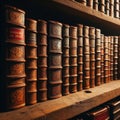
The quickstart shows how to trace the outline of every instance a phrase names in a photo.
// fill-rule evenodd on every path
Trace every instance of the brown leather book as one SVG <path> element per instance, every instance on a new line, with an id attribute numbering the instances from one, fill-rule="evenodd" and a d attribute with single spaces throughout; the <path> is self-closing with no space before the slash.
<path id="1" fill-rule="evenodd" d="M 74 0 L 76 1 L 86 6 L 86 0 Z"/>
<path id="2" fill-rule="evenodd" d="M 119 18 L 119 1 L 115 0 L 114 3 L 114 16 L 115 18 Z"/>
<path id="3" fill-rule="evenodd" d="M 68 95 L 69 93 L 69 75 L 70 77 L 69 72 L 69 61 L 70 63 L 69 59 L 70 55 L 69 57 L 69 47 L 70 49 L 69 42 L 69 38 L 70 40 L 69 35 L 69 28 L 70 26 L 66 24 L 63 24 L 62 33 L 63 40 L 62 41 L 62 53 L 63 51 L 62 58 L 62 68 L 63 66 L 62 73 L 62 83 L 63 81 L 62 86 L 62 94 L 64 95 Z M 74 61 L 70 61 L 73 62 L 74 64 Z"/>
<path id="4" fill-rule="evenodd" d="M 26 67 L 26 104 L 33 104 L 37 103 L 37 44 L 36 46 L 37 42 L 36 44 L 37 39 L 36 36 L 37 32 L 36 34 L 37 30 L 37 21 L 29 18 L 27 18 L 26 21 L 26 64 L 27 62 Z"/>
<path id="5" fill-rule="evenodd" d="M 114 17 L 114 1 L 112 0 L 110 0 L 110 16 L 113 17 Z"/>
<path id="6" fill-rule="evenodd" d="M 89 34 L 90 48 L 90 87 L 95 87 L 95 28 L 93 27 L 89 27 Z"/>
<path id="7" fill-rule="evenodd" d="M 105 0 L 105 14 L 109 16 L 110 12 L 110 1 L 109 0 Z"/>
<path id="8" fill-rule="evenodd" d="M 109 107 L 108 106 L 104 106 L 106 107 L 97 108 L 93 110 L 92 109 L 89 113 L 88 111 L 87 118 L 87 119 L 92 120 L 109 120 L 110 118 Z"/>
<path id="9" fill-rule="evenodd" d="M 104 36 L 105 35 L 101 34 L 101 84 L 105 83 L 104 82 Z"/>
<path id="10" fill-rule="evenodd" d="M 78 37 L 77 48 L 77 57 L 78 55 L 77 60 L 78 68 L 77 71 L 78 69 L 77 73 L 78 75 L 77 82 L 77 87 L 78 91 L 81 91 L 83 88 L 83 25 L 82 24 L 78 24 L 77 26 L 78 32 L 77 33 Z"/>
<path id="11" fill-rule="evenodd" d="M 105 83 L 109 82 L 109 54 L 108 41 L 108 37 L 106 35 L 104 38 L 104 74 L 105 76 L 104 81 Z"/>
<path id="12" fill-rule="evenodd" d="M 86 89 L 90 88 L 90 49 L 89 34 L 89 27 L 88 26 L 84 26 L 83 29 L 83 88 Z"/>
<path id="13" fill-rule="evenodd" d="M 118 36 L 114 36 L 114 40 L 113 51 L 113 72 L 114 80 L 117 80 L 118 78 Z"/>
<path id="14" fill-rule="evenodd" d="M 94 0 L 93 3 L 93 10 L 94 8 L 97 12 L 98 10 L 98 0 Z"/>
<path id="15" fill-rule="evenodd" d="M 48 42 L 48 98 L 51 99 L 58 98 L 62 96 L 62 23 L 55 21 L 49 21 L 48 24 L 48 39 L 49 37 Z"/>
<path id="16" fill-rule="evenodd" d="M 97 86 L 101 84 L 101 30 L 99 29 L 95 29 L 95 36 L 96 34 L 95 39 L 95 60 L 96 58 L 95 65 L 95 85 L 97 85 Z"/>
<path id="17" fill-rule="evenodd" d="M 98 7 L 100 12 L 105 13 L 105 0 L 99 0 L 99 4 Z"/>
<path id="18" fill-rule="evenodd" d="M 87 0 L 87 6 L 88 6 L 93 9 L 93 1 L 95 0 Z"/>
<path id="19" fill-rule="evenodd" d="M 112 101 L 108 103 L 108 104 L 110 108 L 110 116 L 112 120 L 119 120 L 120 118 L 120 106 L 119 108 L 120 104 L 120 100 L 118 99 L 116 99 Z"/>
<path id="20" fill-rule="evenodd" d="M 5 26 L 1 29 L 5 29 L 3 31 L 3 35 L 2 46 L 4 46 L 3 59 L 2 60 L 3 65 L 5 68 L 6 69 L 1 71 L 3 72 L 2 80 L 7 81 L 5 82 L 4 82 L 6 87 L 4 87 L 5 91 L 6 91 L 4 96 L 6 96 L 7 97 L 3 97 L 6 108 L 7 109 L 16 109 L 25 106 L 25 67 L 25 27 L 24 23 L 25 19 L 25 12 L 22 10 L 15 7 L 9 6 L 5 5 L 7 6 L 3 6 L 3 13 L 5 17 L 3 21 L 4 21 L 3 26 Z"/>
<path id="21" fill-rule="evenodd" d="M 69 68 L 70 72 L 69 70 L 70 74 L 70 92 L 73 93 L 77 91 L 77 27 L 75 26 L 70 26 L 70 30 L 69 28 L 70 32 L 69 31 L 70 35 L 69 33 L 70 37 L 70 42 L 69 40 L 70 50 L 69 48 L 70 52 L 70 61 L 69 59 L 70 63 L 70 70 Z"/>
<path id="22" fill-rule="evenodd" d="M 118 36 L 118 51 L 120 51 L 120 36 Z M 118 64 L 118 78 L 120 78 L 120 64 Z M 118 52 L 118 63 L 120 63 L 120 52 Z"/>
<path id="23" fill-rule="evenodd" d="M 42 101 L 46 101 L 47 99 L 47 78 L 48 80 L 47 71 L 47 66 L 48 68 L 47 63 L 47 22 L 44 20 L 39 19 L 37 22 L 37 33 L 38 31 L 37 38 L 37 54 L 38 58 L 37 63 L 38 68 L 37 77 L 38 78 L 37 85 L 37 96 L 38 102 Z"/>

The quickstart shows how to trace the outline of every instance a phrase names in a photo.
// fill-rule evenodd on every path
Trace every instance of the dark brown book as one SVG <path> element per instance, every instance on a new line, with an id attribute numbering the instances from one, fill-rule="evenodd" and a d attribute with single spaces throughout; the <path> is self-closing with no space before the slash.
<path id="1" fill-rule="evenodd" d="M 92 120 L 109 120 L 110 118 L 109 111 L 109 107 L 108 106 L 104 106 L 106 107 L 97 108 L 93 110 L 90 111 L 87 115 L 87 119 Z"/>
<path id="2" fill-rule="evenodd" d="M 90 87 L 95 87 L 95 28 L 93 27 L 89 27 L 89 34 L 90 48 Z"/>
<path id="3" fill-rule="evenodd" d="M 36 35 L 37 33 L 36 34 L 37 30 L 37 21 L 29 18 L 27 18 L 26 21 L 26 64 L 27 62 L 26 67 L 26 104 L 33 104 L 37 103 L 37 47 L 36 43 L 37 39 Z"/>
<path id="4" fill-rule="evenodd" d="M 101 34 L 101 84 L 105 83 L 104 82 L 104 36 L 105 35 Z"/>
<path id="5" fill-rule="evenodd" d="M 87 0 L 87 6 L 88 6 L 93 9 L 93 1 L 95 0 Z"/>
<path id="6" fill-rule="evenodd" d="M 119 50 L 118 55 L 118 63 L 120 63 L 120 36 L 118 36 L 118 52 Z M 118 78 L 120 78 L 120 64 L 118 64 Z"/>
<path id="7" fill-rule="evenodd" d="M 74 0 L 76 1 L 86 6 L 86 0 Z"/>
<path id="8" fill-rule="evenodd" d="M 84 26 L 83 29 L 83 88 L 86 89 L 90 88 L 90 49 L 89 34 L 89 27 L 88 26 Z"/>
<path id="9" fill-rule="evenodd" d="M 114 16 L 115 18 L 119 18 L 119 2 L 120 1 L 116 0 L 114 2 Z"/>
<path id="10" fill-rule="evenodd" d="M 114 78 L 112 79 L 117 80 L 118 78 L 118 36 L 114 36 L 114 40 L 113 49 L 113 74 Z"/>
<path id="11" fill-rule="evenodd" d="M 110 108 L 110 116 L 112 120 L 119 120 L 120 118 L 120 106 L 119 108 L 120 104 L 120 100 L 118 99 L 116 99 L 112 101 L 108 103 L 108 104 Z"/>
<path id="12" fill-rule="evenodd" d="M 38 68 L 37 77 L 38 78 L 37 85 L 37 94 L 38 102 L 42 101 L 46 101 L 47 99 L 47 79 L 48 81 L 47 70 L 48 66 L 47 65 L 47 22 L 44 20 L 40 20 L 40 18 L 37 22 L 37 33 L 38 31 L 37 38 L 37 53 L 38 59 L 37 64 Z"/>
<path id="13" fill-rule="evenodd" d="M 110 38 L 111 45 L 110 48 L 110 76 L 111 78 L 109 79 L 113 80 L 113 45 L 114 39 L 112 35 Z"/>
<path id="14" fill-rule="evenodd" d="M 72 93 L 77 92 L 77 27 L 73 26 L 70 26 L 70 30 L 69 34 L 70 32 L 69 36 L 70 34 L 70 39 L 69 43 L 70 47 L 70 70 L 69 68 L 70 72 L 69 70 L 70 74 L 70 92 Z"/>
<path id="15" fill-rule="evenodd" d="M 98 10 L 98 0 L 94 0 L 93 3 L 93 10 L 94 8 L 97 12 Z"/>
<path id="16" fill-rule="evenodd" d="M 110 0 L 110 7 L 109 5 L 110 9 L 110 13 L 109 13 L 111 17 L 114 17 L 114 0 Z"/>
<path id="17" fill-rule="evenodd" d="M 48 28 L 48 38 L 49 36 L 48 41 L 48 98 L 51 99 L 58 98 L 62 96 L 62 24 L 60 22 L 54 21 L 49 21 Z"/>
<path id="18" fill-rule="evenodd" d="M 105 14 L 109 16 L 110 12 L 110 1 L 109 0 L 105 0 Z"/>
<path id="19" fill-rule="evenodd" d="M 77 57 L 78 55 L 77 60 L 78 68 L 77 75 L 78 73 L 77 85 L 78 91 L 81 91 L 83 88 L 83 25 L 79 24 L 77 26 L 78 32 L 77 33 L 78 37 L 77 48 Z"/>
<path id="20" fill-rule="evenodd" d="M 97 85 L 97 86 L 101 84 L 101 38 L 100 40 L 101 36 L 101 30 L 99 29 L 95 29 L 95 60 L 96 58 L 95 65 L 95 85 Z"/>
<path id="21" fill-rule="evenodd" d="M 2 91 L 5 89 L 5 95 L 3 95 L 7 97 L 3 97 L 5 105 L 4 107 L 5 107 L 8 109 L 14 109 L 19 108 L 25 106 L 25 67 L 25 28 L 24 22 L 25 20 L 25 12 L 22 10 L 15 7 L 9 6 L 4 6 L 3 9 L 4 10 L 3 13 L 5 17 L 6 18 L 2 18 L 4 22 L 3 25 L 4 26 L 2 29 L 3 35 L 3 39 L 1 42 L 2 46 L 4 47 L 3 50 L 3 57 L 2 61 L 3 65 L 5 68 L 5 70 L 2 70 L 2 80 L 6 81 L 5 83 L 4 81 L 6 88 L 5 86 L 3 90 Z"/>
<path id="22" fill-rule="evenodd" d="M 105 13 L 105 0 L 98 0 L 99 2 L 99 3 L 98 7 L 100 12 Z"/>
<path id="23" fill-rule="evenodd" d="M 109 54 L 108 41 L 108 37 L 106 35 L 104 38 L 104 74 L 105 76 L 104 81 L 105 83 L 109 82 L 109 75 L 107 74 L 109 74 L 108 70 L 109 72 Z"/>
<path id="24" fill-rule="evenodd" d="M 69 72 L 69 65 L 70 67 L 69 62 L 69 56 L 70 58 L 69 53 L 69 47 L 70 49 L 69 42 L 69 28 L 70 26 L 66 24 L 63 24 L 62 33 L 63 40 L 62 41 L 62 53 L 63 51 L 62 58 L 62 68 L 63 66 L 62 73 L 62 83 L 63 81 L 62 86 L 62 94 L 64 95 L 68 95 L 69 93 L 69 75 L 70 77 Z"/>

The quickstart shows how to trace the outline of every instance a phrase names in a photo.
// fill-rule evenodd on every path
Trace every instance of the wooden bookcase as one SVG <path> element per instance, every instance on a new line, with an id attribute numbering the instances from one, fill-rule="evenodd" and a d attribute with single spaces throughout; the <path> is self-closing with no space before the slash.
<path id="1" fill-rule="evenodd" d="M 41 102 L 34 105 L 28 106 L 26 106 L 20 109 L 12 111 L 0 113 L 0 120 L 22 120 L 20 119 L 28 120 L 32 119 L 35 120 L 40 119 L 55 120 L 59 120 L 68 119 L 80 114 L 108 101 L 120 95 L 120 85 L 119 87 L 120 81 L 118 80 L 114 81 L 112 81 L 109 83 L 98 86 L 97 87 L 88 89 L 87 91 L 85 90 L 71 94 L 66 96 L 62 96 L 61 98 L 52 100 L 49 100 L 45 102 Z M 38 19 L 39 17 L 47 20 L 48 19 L 54 19 L 64 23 L 73 24 L 80 23 L 85 24 L 99 28 L 100 28 L 105 35 L 120 35 L 120 20 L 106 15 L 98 11 L 93 10 L 88 7 L 84 6 L 81 4 L 71 0 L 42 0 L 44 1 L 36 0 L 26 0 L 22 2 L 19 0 L 15 0 L 17 1 L 9 1 L 5 2 L 5 4 L 9 4 L 25 10 L 27 15 L 25 16 L 28 16 L 32 18 Z"/>

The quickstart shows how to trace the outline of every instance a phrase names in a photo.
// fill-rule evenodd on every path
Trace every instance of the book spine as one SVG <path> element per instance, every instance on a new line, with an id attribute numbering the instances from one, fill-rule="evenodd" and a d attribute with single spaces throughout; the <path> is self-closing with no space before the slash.
<path id="1" fill-rule="evenodd" d="M 117 37 L 119 37 L 118 40 L 118 52 L 119 50 L 118 55 L 118 78 L 120 78 L 120 36 Z"/>
<path id="2" fill-rule="evenodd" d="M 98 10 L 98 0 L 94 0 L 93 3 L 93 10 L 94 8 L 97 12 Z"/>
<path id="3" fill-rule="evenodd" d="M 109 16 L 110 12 L 110 1 L 109 0 L 105 0 L 105 14 Z"/>
<path id="4" fill-rule="evenodd" d="M 48 62 L 49 60 L 48 65 L 48 98 L 51 99 L 58 98 L 62 96 L 62 24 L 60 22 L 54 21 L 49 21 L 48 28 L 48 33 L 49 37 L 48 42 L 49 42 L 48 47 Z"/>
<path id="5" fill-rule="evenodd" d="M 68 95 L 69 93 L 69 76 L 70 78 L 69 71 L 69 65 L 70 67 L 69 62 L 69 56 L 70 58 L 69 53 L 69 48 L 70 50 L 69 41 L 70 37 L 69 36 L 69 28 L 70 26 L 66 24 L 63 24 L 62 33 L 63 38 L 62 45 L 62 50 L 63 54 L 62 55 L 62 67 L 63 65 L 62 74 L 62 83 L 63 81 L 62 86 L 62 94 L 64 95 Z"/>
<path id="6" fill-rule="evenodd" d="M 69 32 L 70 38 L 69 44 L 70 46 L 70 92 L 72 93 L 77 92 L 77 27 L 74 26 L 70 26 L 70 34 Z"/>
<path id="7" fill-rule="evenodd" d="M 87 3 L 86 4 L 86 0 L 74 0 L 84 5 L 85 7 Z"/>
<path id="8" fill-rule="evenodd" d="M 105 83 L 104 82 L 104 36 L 105 35 L 101 34 L 101 84 Z"/>
<path id="9" fill-rule="evenodd" d="M 111 63 L 110 58 L 111 44 L 111 40 L 109 35 L 108 37 L 108 81 L 110 82 L 111 81 L 111 77 L 109 76 L 111 76 L 110 71 L 110 67 Z"/>
<path id="10" fill-rule="evenodd" d="M 93 8 L 93 0 L 87 0 L 87 6 L 89 6 L 92 10 Z"/>
<path id="11" fill-rule="evenodd" d="M 89 35 L 89 27 L 88 26 L 84 26 L 83 29 L 83 78 L 84 76 L 83 81 L 83 88 L 86 89 L 90 88 L 90 50 Z"/>
<path id="12" fill-rule="evenodd" d="M 32 19 L 27 18 L 26 21 L 26 104 L 33 104 L 37 103 L 37 51 L 36 38 L 37 40 L 36 36 L 37 32 L 36 34 L 37 28 L 37 21 Z"/>
<path id="13" fill-rule="evenodd" d="M 114 4 L 113 0 L 110 0 L 110 16 L 113 17 L 114 17 Z"/>
<path id="14" fill-rule="evenodd" d="M 105 13 L 105 0 L 99 0 L 99 11 L 103 13 Z"/>
<path id="15" fill-rule="evenodd" d="M 96 69 L 95 74 L 96 74 L 95 78 L 95 82 L 96 86 L 100 85 L 101 83 L 101 38 L 100 40 L 101 36 L 100 38 L 101 34 L 101 30 L 99 29 L 95 29 L 95 36 L 96 34 L 95 39 L 95 48 L 96 46 L 95 53 L 96 53 L 95 56 L 96 61 L 95 62 L 95 71 Z"/>
<path id="16" fill-rule="evenodd" d="M 108 71 L 109 65 L 109 57 L 108 50 L 109 52 L 108 43 L 108 37 L 106 35 L 104 38 L 104 54 L 105 52 L 104 57 L 104 72 L 105 76 L 104 81 L 105 83 L 109 82 L 109 74 L 108 76 L 109 71 L 108 73 L 109 69 Z"/>
<path id="17" fill-rule="evenodd" d="M 114 36 L 114 44 L 113 57 L 113 61 L 114 59 L 113 64 L 113 74 L 114 78 L 112 79 L 117 80 L 118 78 L 118 36 Z"/>
<path id="18" fill-rule="evenodd" d="M 89 27 L 89 35 L 90 49 L 90 86 L 91 88 L 95 87 L 95 28 L 93 27 Z"/>
<path id="19" fill-rule="evenodd" d="M 112 35 L 110 41 L 111 41 L 111 45 L 110 49 L 111 47 L 110 52 L 110 72 L 111 80 L 113 80 L 113 60 L 114 62 L 113 57 L 113 47 L 114 39 Z"/>
<path id="20" fill-rule="evenodd" d="M 78 36 L 77 49 L 77 56 L 78 60 L 77 58 L 78 70 L 77 72 L 78 76 L 77 83 L 77 87 L 78 91 L 81 91 L 83 88 L 83 25 L 80 24 L 77 26 L 78 30 L 77 34 Z"/>
<path id="21" fill-rule="evenodd" d="M 37 63 L 38 68 L 37 77 L 38 78 L 37 85 L 37 94 L 38 94 L 37 96 L 38 102 L 42 101 L 46 101 L 47 99 L 47 79 L 48 81 L 47 70 L 48 66 L 47 65 L 47 55 L 48 57 L 47 52 L 47 22 L 44 20 L 39 19 L 37 22 L 37 33 L 38 31 L 37 38 L 37 47 L 38 45 L 37 54 L 38 58 Z"/>
<path id="22" fill-rule="evenodd" d="M 4 78 L 6 81 L 6 105 L 7 109 L 14 109 L 19 108 L 25 106 L 25 75 L 26 77 L 25 70 L 25 33 L 24 23 L 25 17 L 25 12 L 15 7 L 7 6 L 5 6 L 4 13 L 6 17 L 5 20 L 5 27 L 6 31 L 5 35 L 6 35 L 4 42 L 5 41 L 5 61 L 4 60 L 5 66 L 5 78 Z"/>
<path id="23" fill-rule="evenodd" d="M 119 18 L 119 2 L 120 1 L 116 0 L 114 2 L 114 16 L 115 18 Z"/>

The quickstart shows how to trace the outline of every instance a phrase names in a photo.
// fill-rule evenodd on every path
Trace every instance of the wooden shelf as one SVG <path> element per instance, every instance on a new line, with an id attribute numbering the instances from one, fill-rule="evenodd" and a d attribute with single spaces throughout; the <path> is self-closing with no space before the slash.
<path id="1" fill-rule="evenodd" d="M 70 0 L 51 0 L 54 2 L 54 6 L 59 9 L 62 10 L 60 11 L 68 14 L 71 14 L 72 17 L 75 16 L 82 21 L 83 19 L 83 21 L 87 21 L 88 26 L 90 23 L 90 26 L 92 22 L 93 26 L 95 26 L 99 28 L 104 32 L 108 31 L 107 33 L 109 34 L 113 33 L 111 34 L 118 34 L 119 36 L 120 32 L 120 20 L 116 18 L 113 18 L 99 11 L 97 11 L 93 9 L 92 9 L 89 7 L 85 6 L 78 2 Z M 109 33 L 109 30 L 110 31 L 112 32 Z"/>
<path id="2" fill-rule="evenodd" d="M 25 107 L 20 109 L 8 112 L 0 113 L 0 120 L 32 120 L 40 119 L 45 120 L 43 119 L 52 120 L 59 120 L 68 119 L 93 108 L 110 100 L 120 95 L 120 80 L 115 80 L 117 81 L 112 81 L 109 83 L 98 86 L 94 88 L 90 88 L 89 91 L 92 91 L 89 93 L 85 92 L 85 90 L 78 92 L 59 98 L 60 99 L 49 100 L 45 102 L 38 103 L 34 105 L 28 106 Z"/>

